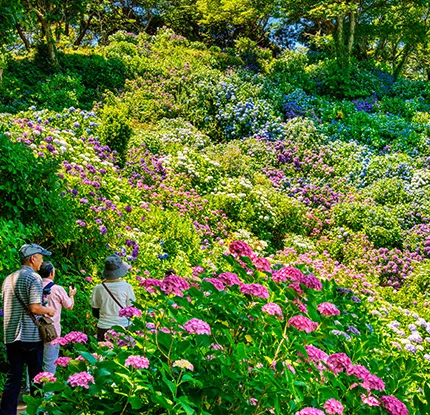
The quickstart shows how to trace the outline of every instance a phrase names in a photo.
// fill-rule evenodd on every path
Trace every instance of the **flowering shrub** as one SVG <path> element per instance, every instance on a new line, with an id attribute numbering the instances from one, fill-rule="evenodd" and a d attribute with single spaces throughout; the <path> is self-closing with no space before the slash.
<path id="1" fill-rule="evenodd" d="M 153 285 L 150 293 L 143 286 L 137 293 L 145 307 L 137 306 L 143 314 L 135 317 L 129 331 L 119 327 L 109 333 L 115 339 L 109 347 L 104 341 L 98 344 L 92 337 L 87 344 L 75 343 L 73 347 L 68 346 L 57 361 L 56 379 L 42 387 L 55 393 L 44 397 L 27 398 L 30 408 L 39 406 L 49 414 L 54 408 L 86 408 L 90 403 L 92 410 L 108 406 L 114 411 L 126 413 L 154 410 L 178 413 L 199 412 L 206 409 L 213 412 L 243 410 L 252 414 L 252 407 L 283 414 L 283 408 L 292 405 L 292 413 L 325 413 L 342 414 L 345 406 L 354 411 L 365 410 L 374 400 L 389 413 L 405 404 L 390 398 L 382 398 L 396 388 L 396 380 L 389 378 L 383 368 L 374 365 L 362 349 L 362 342 L 349 342 L 347 354 L 344 350 L 344 341 L 330 332 L 332 325 L 318 315 L 317 306 L 323 304 L 337 305 L 342 312 L 348 310 L 341 297 L 333 296 L 335 285 L 330 281 L 323 281 L 323 290 L 315 284 L 310 288 L 301 283 L 302 295 L 287 287 L 291 280 L 275 282 L 268 278 L 269 273 L 260 272 L 252 264 L 228 255 L 226 259 L 236 274 L 219 273 L 211 279 L 231 277 L 239 279 L 239 284 L 225 285 L 225 289 L 206 291 L 212 283 L 205 281 L 191 283 L 180 292 L 164 291 L 161 285 Z M 299 313 L 293 301 L 287 299 L 300 299 L 307 305 L 308 313 L 315 321 Z M 236 241 L 230 247 L 233 253 L 239 248 L 257 256 L 247 244 Z M 289 265 L 288 273 L 302 278 L 308 275 Z M 258 293 L 263 290 L 274 302 L 267 302 L 266 296 L 252 295 L 242 287 Z M 73 394 L 73 389 L 78 387 L 81 393 Z M 287 387 L 293 381 L 296 385 L 294 389 Z M 264 395 L 257 392 L 261 388 L 266 389 Z M 280 387 L 284 390 L 282 396 L 277 393 Z M 344 395 L 345 383 L 349 392 Z M 356 323 L 361 331 L 365 328 Z"/>
<path id="2" fill-rule="evenodd" d="M 41 374 L 39 384 L 48 393 L 29 399 L 28 413 L 36 412 L 39 406 L 47 413 L 248 413 L 406 413 L 407 409 L 423 415 L 428 407 L 429 315 L 428 307 L 429 209 L 429 118 L 417 84 L 354 68 L 349 82 L 330 63 L 310 65 L 305 55 L 287 51 L 278 59 L 264 61 L 269 76 L 246 69 L 237 70 L 238 59 L 218 51 L 211 52 L 164 28 L 155 36 L 118 33 L 100 55 L 90 56 L 96 65 L 89 71 L 86 52 L 82 58 L 66 53 L 60 58 L 80 68 L 79 78 L 70 73 L 47 78 L 32 67 L 27 73 L 35 86 L 20 88 L 11 77 L 25 66 L 25 59 L 13 63 L 1 86 L 0 104 L 11 114 L 1 114 L 0 195 L 0 244 L 3 253 L 0 264 L 4 276 L 17 266 L 16 247 L 25 242 L 45 243 L 56 253 L 57 283 L 66 286 L 72 281 L 79 288 L 74 312 L 64 311 L 63 336 L 54 342 L 62 346 L 55 379 Z M 133 265 L 127 277 L 137 293 L 137 303 L 120 313 L 134 322 L 129 331 L 115 326 L 98 345 L 93 336 L 96 322 L 87 316 L 89 293 L 100 280 L 103 258 L 114 251 Z M 51 110 L 27 106 L 32 103 L 51 105 Z M 100 97 L 105 88 L 116 92 Z M 92 99 L 103 99 L 91 109 Z"/>

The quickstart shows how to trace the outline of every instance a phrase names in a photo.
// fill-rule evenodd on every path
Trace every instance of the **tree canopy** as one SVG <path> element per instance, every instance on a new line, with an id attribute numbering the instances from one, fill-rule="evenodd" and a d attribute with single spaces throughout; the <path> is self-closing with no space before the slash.
<path id="1" fill-rule="evenodd" d="M 390 68 L 395 79 L 412 68 L 420 76 L 429 76 L 428 43 L 430 0 L 353 0 L 349 1 L 339 0 L 168 0 L 18 0 L 14 2 L 0 0 L 0 43 L 5 50 L 22 45 L 28 50 L 37 47 L 44 47 L 51 62 L 56 63 L 56 50 L 63 45 L 100 44 L 106 43 L 110 35 L 119 30 L 123 30 L 137 34 L 141 32 L 155 33 L 162 26 L 170 27 L 179 35 L 223 48 L 233 46 L 237 40 L 247 38 L 258 46 L 276 50 L 301 44 L 320 57 L 332 59 L 342 68 L 350 67 L 352 61 L 372 61 Z M 285 36 L 275 36 L 281 33 Z"/>

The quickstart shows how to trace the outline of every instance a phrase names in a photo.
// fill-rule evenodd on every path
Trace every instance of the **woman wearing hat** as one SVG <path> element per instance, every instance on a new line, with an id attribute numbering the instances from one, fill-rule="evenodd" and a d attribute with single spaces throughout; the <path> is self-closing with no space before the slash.
<path id="1" fill-rule="evenodd" d="M 132 286 L 128 283 L 122 280 L 130 268 L 130 266 L 122 260 L 120 256 L 115 254 L 108 257 L 105 261 L 104 269 L 102 274 L 104 279 L 103 283 L 94 287 L 91 299 L 91 303 L 93 310 L 93 315 L 98 318 L 97 331 L 97 341 L 105 341 L 104 334 L 114 326 L 121 326 L 126 327 L 130 324 L 130 320 L 125 317 L 120 317 L 119 312 L 121 309 L 132 305 L 132 301 L 135 301 L 135 295 Z"/>

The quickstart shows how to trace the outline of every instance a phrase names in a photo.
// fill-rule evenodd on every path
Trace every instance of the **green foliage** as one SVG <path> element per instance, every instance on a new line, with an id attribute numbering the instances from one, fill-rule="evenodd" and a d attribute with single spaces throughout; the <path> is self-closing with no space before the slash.
<path id="1" fill-rule="evenodd" d="M 125 106 L 115 105 L 117 106 L 105 105 L 101 111 L 101 117 L 102 123 L 99 129 L 99 133 L 101 141 L 117 153 L 118 157 L 118 164 L 122 167 L 125 163 L 126 154 L 128 143 L 132 133 L 132 128 L 131 128 L 127 118 L 128 112 Z"/>
<path id="2" fill-rule="evenodd" d="M 359 68 L 356 64 L 347 68 L 340 68 L 337 63 L 331 60 L 324 60 L 310 67 L 310 75 L 314 82 L 317 93 L 321 95 L 333 96 L 337 98 L 346 98 L 351 99 L 371 96 L 374 92 L 378 93 L 382 90 L 383 84 L 382 80 L 370 71 L 364 68 Z"/>
<path id="3" fill-rule="evenodd" d="M 265 70 L 266 67 L 270 65 L 270 62 L 272 57 L 272 53 L 270 50 L 264 49 L 257 47 L 257 42 L 253 41 L 247 37 L 243 37 L 235 40 L 235 50 L 239 57 L 243 60 L 244 64 L 252 68 L 259 70 Z"/>
<path id="4" fill-rule="evenodd" d="M 54 159 L 46 160 L 42 157 L 36 156 L 27 150 L 23 144 L 12 142 L 6 135 L 0 134 L 0 146 L 2 150 L 0 154 L 0 199 L 1 203 L 0 214 L 5 220 L 18 220 L 31 228 L 36 226 L 43 230 L 42 240 L 51 240 L 55 238 L 57 244 L 62 244 L 70 238 L 70 208 L 67 202 L 62 199 L 60 183 L 61 179 L 57 177 L 58 161 Z"/>
<path id="5" fill-rule="evenodd" d="M 19 267 L 19 257 L 17 248 L 30 241 L 37 241 L 37 238 L 41 231 L 37 224 L 26 226 L 18 220 L 6 220 L 3 216 L 0 219 L 0 248 L 4 254 L 1 259 L 0 264 L 0 271 L 1 275 L 5 276 L 12 272 Z"/>
<path id="6" fill-rule="evenodd" d="M 81 77 L 75 75 L 74 77 L 69 74 L 63 74 L 54 74 L 43 83 L 42 83 L 38 92 L 35 96 L 39 104 L 43 104 L 48 101 L 50 108 L 54 110 L 61 110 L 66 107 L 78 106 L 85 92 L 85 87 L 82 83 Z"/>
<path id="7" fill-rule="evenodd" d="M 312 89 L 312 83 L 308 70 L 307 72 L 308 59 L 306 54 L 289 50 L 285 50 L 282 55 L 273 61 L 270 67 L 270 76 L 273 80 L 274 83 L 278 83 L 280 88 L 286 93 L 290 92 L 292 85 L 307 90 Z"/>

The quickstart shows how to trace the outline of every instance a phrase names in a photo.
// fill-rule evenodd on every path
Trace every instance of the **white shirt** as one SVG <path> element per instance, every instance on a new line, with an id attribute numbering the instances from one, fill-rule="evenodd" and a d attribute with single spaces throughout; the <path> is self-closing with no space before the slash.
<path id="1" fill-rule="evenodd" d="M 112 298 L 102 284 L 95 286 L 92 293 L 91 302 L 92 307 L 100 310 L 100 317 L 97 326 L 102 329 L 109 329 L 115 325 L 126 327 L 130 325 L 130 320 L 125 317 L 119 317 L 120 307 Z M 124 281 L 119 281 L 115 282 L 105 282 L 106 285 L 115 298 L 124 308 L 132 305 L 131 301 L 135 301 L 135 295 L 131 285 Z"/>

